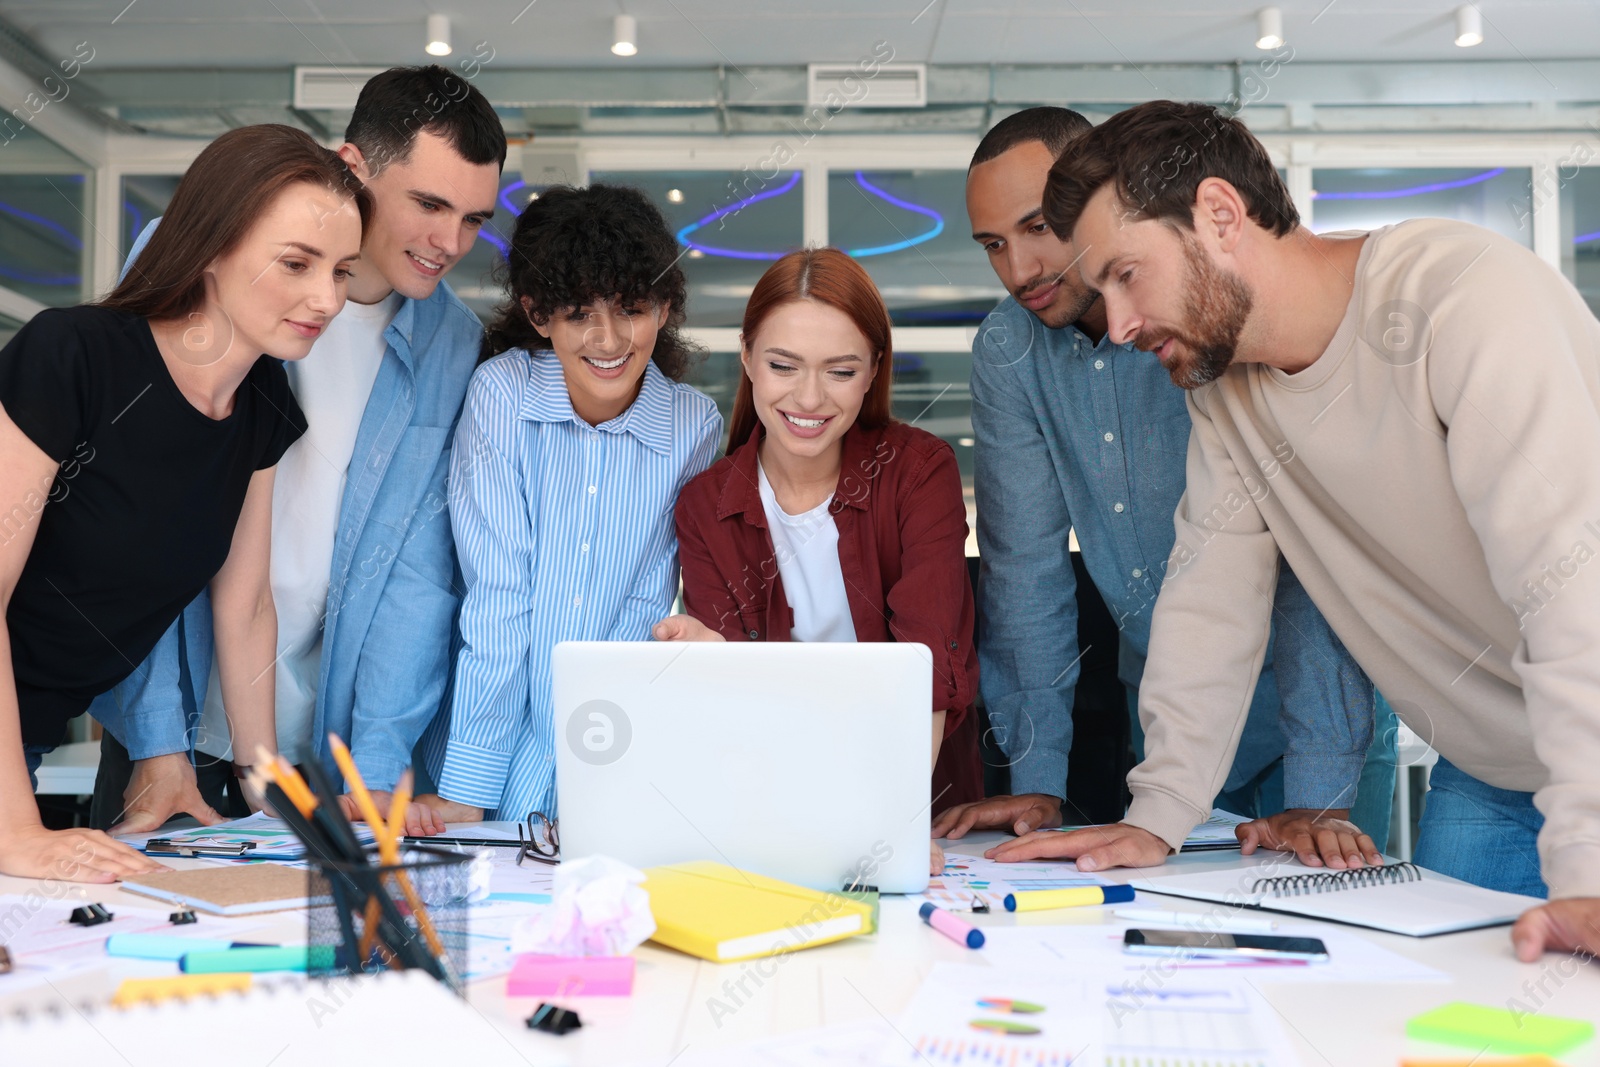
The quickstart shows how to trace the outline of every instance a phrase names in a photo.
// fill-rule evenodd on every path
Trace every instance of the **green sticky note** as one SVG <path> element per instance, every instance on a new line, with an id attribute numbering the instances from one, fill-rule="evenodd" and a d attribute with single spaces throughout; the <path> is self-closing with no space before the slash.
<path id="1" fill-rule="evenodd" d="M 1453 1002 L 1413 1018 L 1406 1025 L 1407 1037 L 1482 1051 L 1505 1053 L 1527 1053 L 1562 1054 L 1590 1040 L 1594 1034 L 1594 1025 L 1588 1022 L 1526 1012 L 1515 1012 L 1461 1002 Z"/>

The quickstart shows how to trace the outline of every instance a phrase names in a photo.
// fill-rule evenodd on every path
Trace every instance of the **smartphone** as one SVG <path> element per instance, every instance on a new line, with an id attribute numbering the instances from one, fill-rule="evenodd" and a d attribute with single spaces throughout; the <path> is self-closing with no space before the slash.
<path id="1" fill-rule="evenodd" d="M 1317 938 L 1186 930 L 1127 929 L 1124 938 L 1124 951 L 1132 954 L 1218 958 L 1281 959 L 1327 962 L 1329 958 L 1325 944 Z"/>

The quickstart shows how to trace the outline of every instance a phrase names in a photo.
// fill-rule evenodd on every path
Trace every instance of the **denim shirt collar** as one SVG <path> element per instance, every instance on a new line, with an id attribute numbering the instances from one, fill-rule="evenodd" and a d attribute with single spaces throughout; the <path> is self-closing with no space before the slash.
<path id="1" fill-rule="evenodd" d="M 646 365 L 639 394 L 631 405 L 615 418 L 592 428 L 599 432 L 630 434 L 642 444 L 663 455 L 670 455 L 673 447 L 674 410 L 674 386 L 651 359 Z M 529 421 L 557 423 L 566 422 L 583 422 L 573 410 L 559 360 L 552 351 L 529 352 L 530 371 L 518 413 L 519 418 Z"/>

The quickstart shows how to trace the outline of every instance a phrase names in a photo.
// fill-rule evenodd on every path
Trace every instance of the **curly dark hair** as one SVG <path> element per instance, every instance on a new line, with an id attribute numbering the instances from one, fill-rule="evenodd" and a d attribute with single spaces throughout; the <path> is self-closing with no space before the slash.
<path id="1" fill-rule="evenodd" d="M 636 188 L 595 183 L 582 189 L 559 184 L 542 191 L 519 216 L 504 271 L 509 284 L 509 299 L 496 310 L 494 321 L 487 330 L 480 362 L 512 348 L 541 349 L 549 345 L 535 329 L 529 316 L 544 325 L 558 311 L 613 297 L 625 304 L 651 303 L 668 305 L 669 315 L 657 335 L 652 358 L 663 374 L 673 381 L 683 381 L 704 352 L 679 334 L 686 317 L 686 280 L 677 262 L 681 252 L 660 211 Z M 525 314 L 522 299 L 531 304 Z"/>

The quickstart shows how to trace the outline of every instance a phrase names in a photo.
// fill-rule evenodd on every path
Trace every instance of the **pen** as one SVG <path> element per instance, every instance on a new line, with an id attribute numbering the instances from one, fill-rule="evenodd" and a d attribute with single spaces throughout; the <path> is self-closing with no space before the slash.
<path id="1" fill-rule="evenodd" d="M 981 948 L 985 940 L 982 932 L 951 913 L 930 902 L 921 905 L 919 915 L 925 923 L 954 941 L 972 949 Z"/>
<path id="2" fill-rule="evenodd" d="M 1006 895 L 1004 904 L 1007 911 L 1020 912 L 1127 902 L 1135 899 L 1134 889 L 1128 885 L 1106 885 L 1035 891 L 1021 891 Z"/>
<path id="3" fill-rule="evenodd" d="M 1183 926 L 1214 925 L 1219 921 L 1216 913 L 1188 913 L 1151 909 L 1120 909 L 1113 912 L 1114 917 L 1138 922 Z M 1266 919 L 1229 916 L 1221 921 L 1222 927 L 1236 929 L 1246 932 L 1270 932 L 1277 929 L 1277 922 Z"/>

